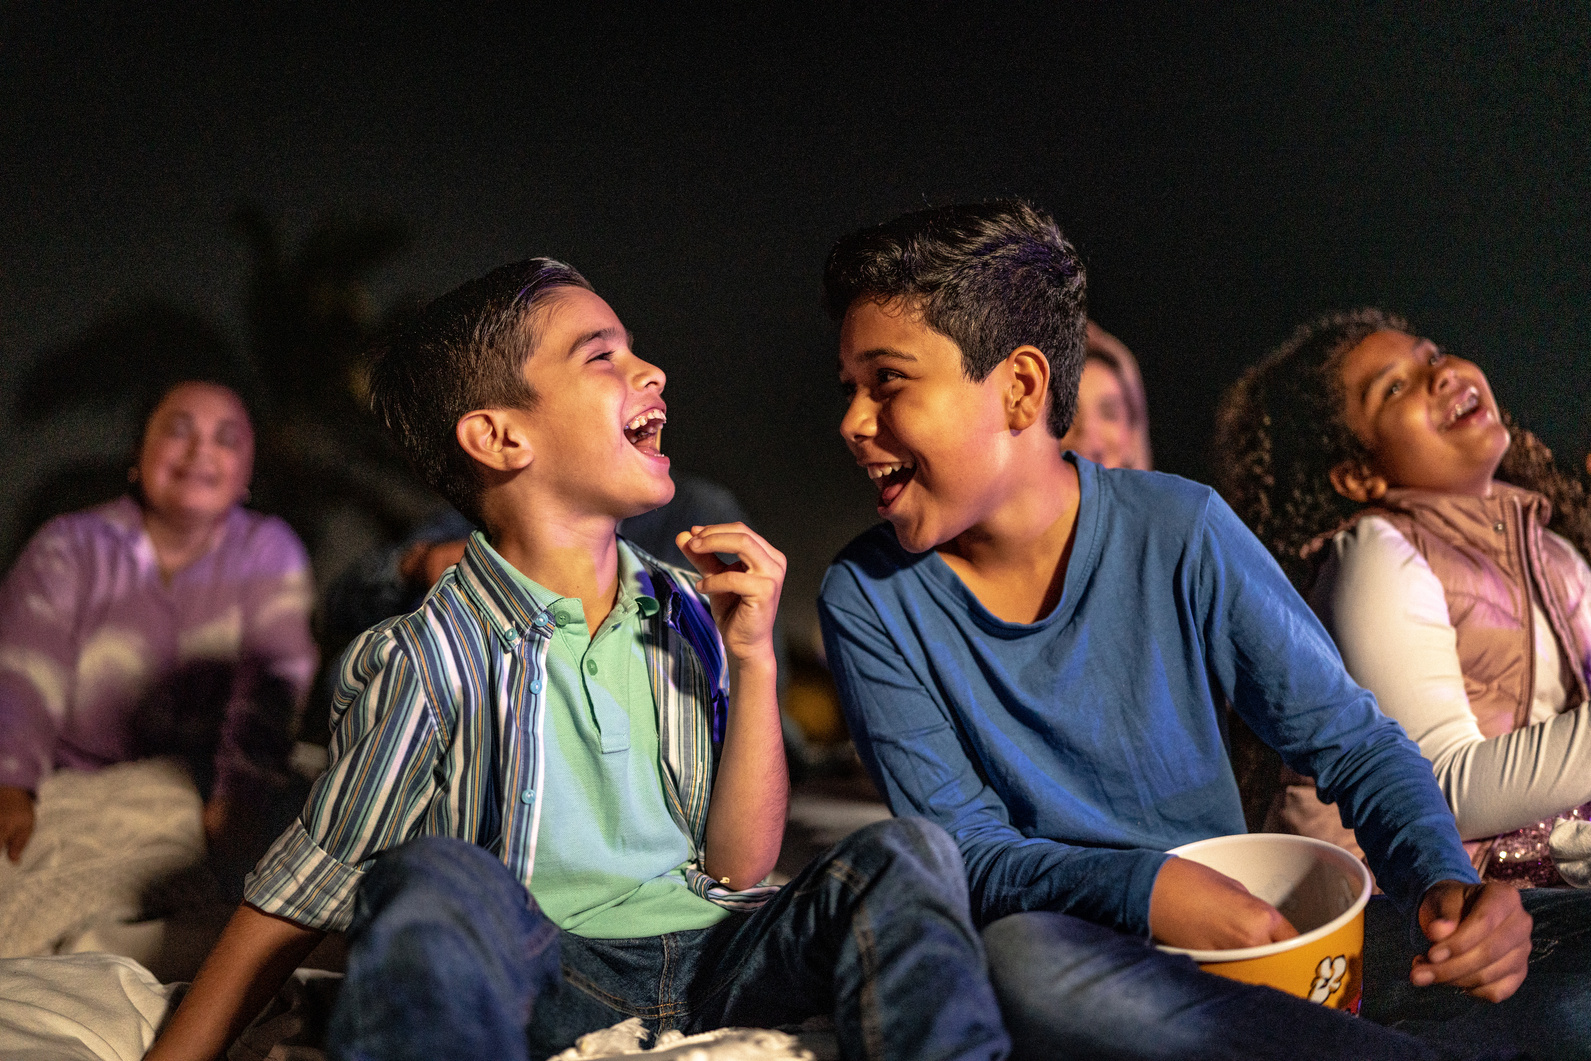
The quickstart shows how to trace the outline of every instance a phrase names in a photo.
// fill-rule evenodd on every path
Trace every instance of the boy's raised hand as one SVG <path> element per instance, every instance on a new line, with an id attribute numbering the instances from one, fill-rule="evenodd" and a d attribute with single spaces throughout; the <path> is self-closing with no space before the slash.
<path id="1" fill-rule="evenodd" d="M 1461 988 L 1471 995 L 1497 1003 L 1511 996 L 1525 979 L 1527 961 L 1531 948 L 1532 917 L 1523 909 L 1517 890 L 1503 883 L 1471 884 L 1456 881 L 1442 881 L 1428 889 L 1417 912 L 1421 929 L 1433 944 L 1426 954 L 1415 959 L 1409 979 L 1418 987 L 1440 982 Z"/>
<path id="2" fill-rule="evenodd" d="M 696 588 L 707 596 L 728 657 L 730 682 L 727 726 L 708 816 L 702 869 L 732 891 L 751 887 L 764 879 L 777 862 L 786 814 L 788 786 L 777 699 L 777 671 L 772 634 L 786 568 L 786 558 L 742 523 L 695 526 L 675 538 L 680 550 L 702 574 Z M 726 564 L 716 554 L 732 554 L 736 561 Z"/>
<path id="3" fill-rule="evenodd" d="M 713 615 L 730 658 L 741 662 L 772 653 L 772 632 L 787 565 L 786 557 L 743 523 L 697 526 L 676 536 L 676 544 L 703 576 L 695 587 L 709 598 Z M 725 564 L 716 554 L 734 554 L 736 563 Z"/>
<path id="4" fill-rule="evenodd" d="M 1194 950 L 1218 950 L 1250 947 L 1297 937 L 1298 932 L 1274 906 L 1251 894 L 1241 882 L 1195 862 L 1173 856 L 1163 864 L 1152 890 L 1150 904 L 1150 931 L 1155 940 L 1171 946 Z"/>

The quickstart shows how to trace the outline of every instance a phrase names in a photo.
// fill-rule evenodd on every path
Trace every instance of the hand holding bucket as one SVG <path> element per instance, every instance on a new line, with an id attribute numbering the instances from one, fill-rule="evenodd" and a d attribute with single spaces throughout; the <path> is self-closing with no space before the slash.
<path id="1" fill-rule="evenodd" d="M 1196 950 L 1160 945 L 1164 951 L 1189 955 L 1206 971 L 1248 983 L 1269 986 L 1332 1007 L 1358 1012 L 1362 994 L 1364 908 L 1373 888 L 1368 870 L 1351 854 L 1321 840 L 1285 834 L 1242 834 L 1199 841 L 1173 849 L 1170 854 L 1204 865 L 1241 883 L 1253 895 L 1275 907 L 1298 932 L 1298 936 L 1265 945 L 1225 950 Z"/>

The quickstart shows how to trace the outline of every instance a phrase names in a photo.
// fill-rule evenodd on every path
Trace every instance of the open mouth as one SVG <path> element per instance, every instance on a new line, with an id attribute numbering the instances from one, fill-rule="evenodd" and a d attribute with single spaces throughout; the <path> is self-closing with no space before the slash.
<path id="1" fill-rule="evenodd" d="M 638 415 L 625 425 L 624 432 L 627 439 L 632 445 L 646 453 L 659 456 L 661 431 L 666 421 L 666 416 L 662 409 L 652 408 Z"/>
<path id="2" fill-rule="evenodd" d="M 174 481 L 189 485 L 204 487 L 214 487 L 220 484 L 221 478 L 220 474 L 213 471 L 188 467 L 180 467 L 172 470 L 171 477 Z"/>
<path id="3" fill-rule="evenodd" d="M 1452 427 L 1464 422 L 1481 411 L 1482 407 L 1478 391 L 1475 387 L 1469 387 L 1448 410 L 1445 426 Z"/>
<path id="4" fill-rule="evenodd" d="M 900 494 L 915 475 L 915 467 L 911 462 L 870 463 L 866 467 L 868 475 L 880 493 L 879 506 L 880 510 L 887 509 Z"/>

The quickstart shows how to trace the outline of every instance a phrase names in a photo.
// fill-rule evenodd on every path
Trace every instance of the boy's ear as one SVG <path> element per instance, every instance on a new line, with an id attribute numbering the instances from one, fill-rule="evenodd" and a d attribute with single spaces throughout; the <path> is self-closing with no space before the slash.
<path id="1" fill-rule="evenodd" d="M 1006 363 L 1010 376 L 1007 392 L 1007 410 L 1009 426 L 1012 431 L 1022 431 L 1040 421 L 1043 416 L 1049 391 L 1050 368 L 1049 361 L 1039 349 L 1029 344 L 1017 348 L 1008 356 Z"/>
<path id="2" fill-rule="evenodd" d="M 458 443 L 470 457 L 490 469 L 503 472 L 515 472 L 529 466 L 534 458 L 527 435 L 521 428 L 518 415 L 514 409 L 488 408 L 467 413 L 457 421 L 455 432 Z"/>
<path id="3" fill-rule="evenodd" d="M 1361 461 L 1355 460 L 1345 460 L 1330 470 L 1329 477 L 1334 488 L 1338 494 L 1361 505 L 1382 498 L 1388 489 L 1388 482 Z"/>

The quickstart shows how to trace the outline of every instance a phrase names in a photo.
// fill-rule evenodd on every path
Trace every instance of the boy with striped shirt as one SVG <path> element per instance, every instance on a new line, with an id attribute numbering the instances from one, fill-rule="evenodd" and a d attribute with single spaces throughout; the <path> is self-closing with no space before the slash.
<path id="1" fill-rule="evenodd" d="M 149 1058 L 214 1058 L 329 928 L 348 931 L 348 974 L 329 1033 L 332 1056 L 364 1058 L 545 1058 L 592 1031 L 637 1016 L 652 1030 L 698 1031 L 725 1024 L 773 1026 L 831 1012 L 844 1057 L 1003 1058 L 1008 1047 L 968 913 L 963 871 L 953 842 L 923 820 L 885 823 L 850 837 L 782 890 L 760 886 L 778 857 L 787 797 L 771 638 L 785 558 L 741 523 L 693 528 L 679 537 L 697 576 L 647 557 L 615 535 L 617 521 L 666 503 L 674 490 L 661 447 L 663 372 L 634 355 L 627 329 L 575 269 L 544 258 L 496 269 L 433 303 L 383 351 L 371 374 L 373 405 L 427 481 L 484 530 L 414 613 L 382 623 L 356 640 L 343 659 L 333 710 L 332 762 L 301 815 L 250 876 L 245 900 Z"/>

